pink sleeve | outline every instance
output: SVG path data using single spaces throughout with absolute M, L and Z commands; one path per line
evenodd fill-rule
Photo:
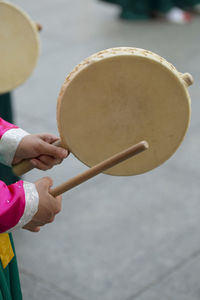
M 9 123 L 1 118 L 0 119 L 0 162 L 11 167 L 13 159 L 18 146 L 21 141 L 28 133 L 14 125 Z
M 0 181 L 0 233 L 7 231 L 18 223 L 22 216 L 24 212 L 25 206 L 25 195 L 23 185 L 23 181 L 20 181 L 14 184 L 7 186 L 4 182 Z
M 9 123 L 1 118 L 0 119 L 0 139 L 4 134 L 5 132 L 9 130 L 14 128 L 18 128 L 18 127 L 10 123 Z
M 39 197 L 37 190 L 34 184 L 28 182 L 22 181 L 7 186 L 4 182 L 0 181 L 0 233 L 16 229 L 22 227 L 30 221 L 37 211 L 38 207 Z M 21 140 L 24 136 L 29 134 L 16 126 L 7 122 L 0 118 L 0 162 L 11 166 L 15 152 Z
M 18 223 L 20 219 L 23 214 L 25 206 L 25 196 L 23 186 L 23 181 L 20 181 L 16 183 L 9 186 L 8 186 L 2 181 L 0 181 L 0 233 L 4 232 L 13 227 Z M 4 134 L 4 133 L 11 129 L 15 128 L 19 128 L 18 127 L 14 125 L 9 123 L 1 118 L 0 119 L 0 137 L 1 139 Z

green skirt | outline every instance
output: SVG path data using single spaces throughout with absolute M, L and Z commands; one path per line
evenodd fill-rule
M 20 284 L 18 268 L 17 264 L 16 255 L 14 257 L 5 269 L 4 270 L 0 261 L 0 300 L 21 300 L 22 296 Z M 13 122 L 12 110 L 11 101 L 11 97 L 10 92 L 6 94 L 0 95 L 0 116 L 7 121 L 11 123 Z M 8 167 L 1 164 L 0 165 L 0 179 L 7 183 L 5 184 L 10 184 L 17 181 L 18 179 L 17 177 L 12 174 L 11 168 Z M 15 251 L 12 236 L 13 235 L 9 234 L 13 250 L 15 254 Z
M 19 274 L 18 269 L 16 257 L 16 253 L 14 257 L 5 269 L 3 269 L 1 262 L 0 265 L 0 300 L 22 300 L 22 294 L 20 284 Z M 15 254 L 15 251 L 12 236 L 13 235 L 9 234 L 13 250 Z

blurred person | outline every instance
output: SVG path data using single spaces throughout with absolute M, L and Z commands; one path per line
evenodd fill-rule
M 102 1 L 119 5 L 121 7 L 121 11 L 120 18 L 130 20 L 146 20 L 152 18 L 164 17 L 169 22 L 182 24 L 190 22 L 192 18 L 190 13 L 185 10 L 190 10 L 192 9 L 200 12 L 200 0 L 100 0 Z
M 42 178 L 34 183 L 24 181 L 16 178 L 8 168 L 18 163 L 24 159 L 30 159 L 32 165 L 37 168 L 42 170 L 46 170 L 57 164 L 61 163 L 63 159 L 67 157 L 68 152 L 62 148 L 54 146 L 53 143 L 59 139 L 55 136 L 47 133 L 39 134 L 28 134 L 27 132 L 12 124 L 11 93 L 0 94 L 0 163 L 2 163 L 0 170 L 0 300 L 22 300 L 22 296 L 15 250 L 11 233 L 17 228 L 23 228 L 32 232 L 36 232 L 40 231 L 40 227 L 52 222 L 61 209 L 61 196 L 57 197 L 50 196 L 49 190 L 53 184 L 52 179 L 48 177 Z

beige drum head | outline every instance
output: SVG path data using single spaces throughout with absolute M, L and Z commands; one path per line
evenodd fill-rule
M 118 152 L 145 139 L 149 144 L 149 150 L 114 167 L 104 173 L 112 175 L 132 175 L 144 173 L 158 166 L 164 162 L 176 151 L 183 139 L 189 124 L 190 116 L 190 100 L 187 89 L 192 82 L 192 75 L 179 73 L 175 68 L 164 59 L 154 53 L 142 49 L 128 48 L 115 48 L 99 52 L 85 60 L 73 70 L 66 80 L 61 90 L 57 107 L 57 121 L 63 145 L 85 164 L 91 167 Z
M 29 77 L 33 70 L 36 64 L 38 58 L 39 52 L 39 37 L 36 26 L 26 14 L 18 8 L 13 5 L 3 1 L 0 1 L 0 93 L 8 92 L 12 90 L 22 83 Z

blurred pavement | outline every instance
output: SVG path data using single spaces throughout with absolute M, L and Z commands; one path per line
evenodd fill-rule
M 22 286 L 25 300 L 160 300 L 200 300 L 200 168 L 199 164 L 200 96 L 199 80 L 200 72 L 200 17 L 196 16 L 190 25 L 174 25 L 159 21 L 138 23 L 121 21 L 117 18 L 118 14 L 117 7 L 93 0 L 46 0 L 40 1 L 12 0 L 26 10 L 35 20 L 43 25 L 41 36 L 41 55 L 38 65 L 31 78 L 22 86 L 15 91 L 14 98 L 17 125 L 32 133 L 45 132 L 57 133 L 56 116 L 56 100 L 61 86 L 66 76 L 76 64 L 86 57 L 100 50 L 117 46 L 132 46 L 148 49 L 161 55 L 171 62 L 182 72 L 190 72 L 194 77 L 195 83 L 190 89 L 193 110 L 191 126 L 186 138 L 176 154 L 166 163 L 152 172 L 135 177 L 124 178 L 101 175 L 71 191 L 63 195 L 63 210 L 54 223 L 42 229 L 38 235 L 21 230 L 14 235 L 21 275 Z M 33 171 L 24 178 L 29 181 L 34 181 L 42 176 L 51 175 L 56 185 L 86 169 L 86 167 L 71 155 L 63 164 L 48 172 Z

